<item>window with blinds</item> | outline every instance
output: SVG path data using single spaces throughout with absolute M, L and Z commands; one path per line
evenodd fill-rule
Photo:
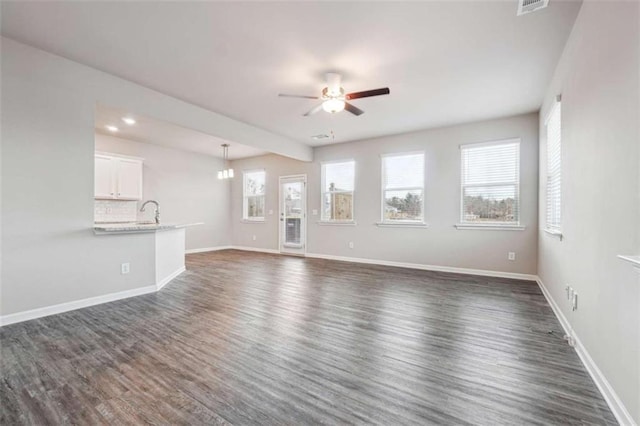
M 547 161 L 546 190 L 546 229 L 553 231 L 560 231 L 561 223 L 561 106 L 560 102 L 556 102 L 549 116 L 546 124 L 547 138 Z
M 424 153 L 409 153 L 407 154 L 394 154 L 382 156 L 382 195 L 383 205 L 382 218 L 383 222 L 401 223 L 406 222 L 424 222 Z
M 502 224 L 515 225 L 519 224 L 519 187 L 520 139 L 464 145 L 461 145 L 461 222 L 475 224 Z
M 322 192 L 322 209 L 321 220 L 326 221 L 354 221 L 354 190 L 355 168 L 355 161 L 342 161 L 340 162 L 323 163 L 321 166 Z
M 255 171 L 249 171 L 243 172 L 243 219 L 254 221 L 264 221 L 265 199 L 265 185 L 266 175 L 264 170 L 259 170 Z

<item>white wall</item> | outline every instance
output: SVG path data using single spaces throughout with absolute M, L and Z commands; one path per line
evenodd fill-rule
M 232 181 L 231 212 L 234 245 L 278 249 L 278 176 L 304 173 L 308 174 L 308 252 L 313 253 L 401 262 L 529 274 L 535 274 L 537 267 L 537 224 L 538 113 L 531 114 L 355 142 L 331 145 L 315 149 L 315 161 L 309 164 L 273 155 L 233 161 L 233 167 L 237 171 L 265 168 L 267 175 L 266 209 L 274 210 L 274 215 L 268 215 L 264 224 L 242 223 L 242 176 Z M 527 228 L 523 231 L 458 230 L 453 226 L 459 221 L 460 201 L 460 144 L 504 139 L 521 137 L 521 223 Z M 380 154 L 424 149 L 426 158 L 425 217 L 429 225 L 427 229 L 380 228 L 373 224 L 380 221 L 381 179 Z M 356 159 L 355 226 L 322 226 L 317 224 L 319 216 L 310 216 L 313 209 L 320 210 L 320 162 L 340 159 Z M 517 261 L 507 261 L 507 254 L 510 250 L 517 253 Z M 354 249 L 349 249 L 348 242 L 354 242 Z
M 2 250 L 0 315 L 6 315 L 46 306 L 148 286 L 154 284 L 153 236 L 139 235 L 95 236 L 92 231 L 94 213 L 93 198 L 94 114 L 96 103 L 116 106 L 216 136 L 234 139 L 244 144 L 304 159 L 311 159 L 312 151 L 309 147 L 205 110 L 96 70 L 2 37 L 2 62 L 1 66 L 2 108 Z M 131 274 L 120 275 L 121 262 L 131 262 Z
M 143 200 L 153 199 L 160 203 L 161 221 L 165 223 L 192 223 L 203 222 L 204 225 L 186 228 L 186 250 L 228 245 L 230 240 L 229 219 L 230 214 L 229 203 L 229 183 L 217 179 L 217 171 L 223 168 L 223 161 L 218 158 L 100 134 L 95 134 L 95 148 L 99 151 L 144 158 L 143 175 Z M 154 220 L 154 209 L 150 208 L 144 213 L 139 213 L 139 220 Z M 143 202 L 138 202 L 138 209 Z
M 639 17 L 638 2 L 606 2 L 586 1 L 583 5 L 545 98 L 540 117 L 540 223 L 544 227 L 545 211 L 546 139 L 544 121 L 556 94 L 562 94 L 562 223 L 563 241 L 539 231 L 539 276 L 566 317 L 580 340 L 635 420 L 640 424 L 640 274 L 628 264 L 616 258 L 618 254 L 640 254 L 640 198 L 639 65 L 638 54 L 640 35 L 638 28 Z M 579 309 L 573 313 L 564 293 L 565 285 L 570 285 L 579 293 Z

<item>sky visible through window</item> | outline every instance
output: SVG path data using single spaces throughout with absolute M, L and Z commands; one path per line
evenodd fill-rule
M 424 163 L 424 154 L 419 152 L 414 154 L 400 154 L 383 157 L 383 197 L 384 201 L 383 212 L 383 221 L 423 221 L 423 213 Z
M 258 171 L 256 172 L 247 172 L 245 179 L 245 195 L 260 195 L 264 193 L 265 181 L 265 171 Z
M 325 164 L 325 173 L 324 192 L 328 192 L 331 188 L 331 184 L 334 184 L 334 190 L 349 191 L 353 191 L 354 181 L 354 161 L 347 161 L 349 162 L 331 163 Z
M 390 189 L 416 187 L 423 187 L 424 183 L 424 176 L 423 172 L 424 166 L 424 156 L 421 152 L 420 154 L 413 154 L 385 157 L 385 189 Z
M 252 172 L 245 172 L 244 175 L 244 219 L 259 219 L 264 218 L 264 208 L 265 178 L 266 176 L 264 171 L 256 171 Z

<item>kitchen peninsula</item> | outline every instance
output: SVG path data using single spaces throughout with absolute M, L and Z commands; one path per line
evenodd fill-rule
M 148 247 L 152 247 L 155 252 L 152 257 L 155 271 L 155 286 L 158 291 L 174 278 L 185 271 L 185 227 L 201 225 L 204 223 L 182 224 L 160 224 L 145 222 L 130 222 L 128 223 L 96 223 L 93 229 L 95 234 L 107 238 L 116 238 L 134 234 L 143 234 L 138 238 L 153 240 L 148 242 Z M 121 263 L 121 274 L 127 274 L 131 265 L 127 263 Z

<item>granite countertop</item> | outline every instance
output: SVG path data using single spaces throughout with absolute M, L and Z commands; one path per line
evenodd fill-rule
M 161 231 L 184 228 L 192 226 L 202 225 L 204 223 L 175 224 L 165 223 L 157 224 L 154 222 L 122 222 L 118 223 L 96 223 L 93 229 L 96 234 L 119 233 L 129 233 L 152 232 Z

